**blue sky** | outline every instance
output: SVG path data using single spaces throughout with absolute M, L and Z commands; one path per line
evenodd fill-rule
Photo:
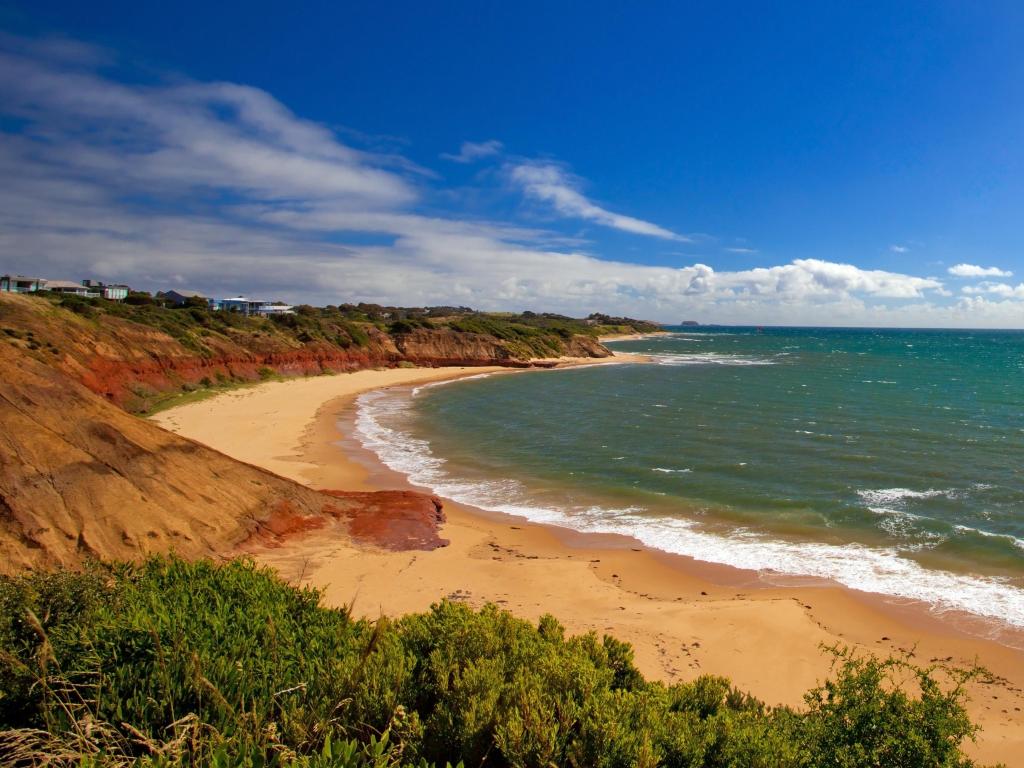
M 151 3 L 36 3 L 0 3 L 0 173 L 0 270 L 122 280 L 147 289 L 178 287 L 318 303 L 464 304 L 486 309 L 620 312 L 666 321 L 1024 327 L 1024 172 L 1024 10 L 1012 3 L 306 3 L 284 12 L 276 5 L 179 3 L 172 14 Z

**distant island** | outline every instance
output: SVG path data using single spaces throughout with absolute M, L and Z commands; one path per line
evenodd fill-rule
M 700 324 L 699 322 L 692 320 L 685 320 L 680 323 L 681 326 L 690 327 L 699 326 Z

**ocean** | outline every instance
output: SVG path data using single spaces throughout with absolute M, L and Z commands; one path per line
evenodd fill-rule
M 789 583 L 801 578 L 828 579 L 855 589 L 924 601 L 936 611 L 963 611 L 1023 628 L 1024 620 L 1024 332 L 933 330 L 697 327 L 672 329 L 668 335 L 610 344 L 617 351 L 649 354 L 654 362 L 482 376 L 403 391 L 371 392 L 359 398 L 356 420 L 359 439 L 389 467 L 407 475 L 411 482 L 463 503 L 579 530 L 627 534 L 650 546 L 705 561 L 759 571 L 767 583 Z

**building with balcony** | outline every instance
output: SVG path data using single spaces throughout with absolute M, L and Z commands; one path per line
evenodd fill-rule
M 82 281 L 82 285 L 91 291 L 98 292 L 100 296 L 105 299 L 115 301 L 123 301 L 127 296 L 130 290 L 129 286 L 122 284 L 108 284 L 94 280 L 88 279 Z
M 250 316 L 259 316 L 266 317 L 287 314 L 294 314 L 293 306 L 278 302 L 271 302 L 260 300 L 255 300 L 241 296 L 222 299 L 210 299 L 210 308 L 217 310 L 238 312 Z
M 5 293 L 32 293 L 43 289 L 47 281 L 43 278 L 4 274 L 0 278 L 0 292 Z

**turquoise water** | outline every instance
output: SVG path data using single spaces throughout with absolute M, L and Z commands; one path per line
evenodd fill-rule
M 395 469 L 453 499 L 579 529 L 628 533 L 652 546 L 714 562 L 760 570 L 770 579 L 785 575 L 829 578 L 859 589 L 925 600 L 939 609 L 957 609 L 1024 625 L 1024 332 L 701 328 L 679 329 L 672 335 L 614 344 L 616 350 L 650 354 L 655 364 L 628 364 L 478 378 L 396 394 L 371 394 L 362 399 L 359 422 L 364 443 Z

